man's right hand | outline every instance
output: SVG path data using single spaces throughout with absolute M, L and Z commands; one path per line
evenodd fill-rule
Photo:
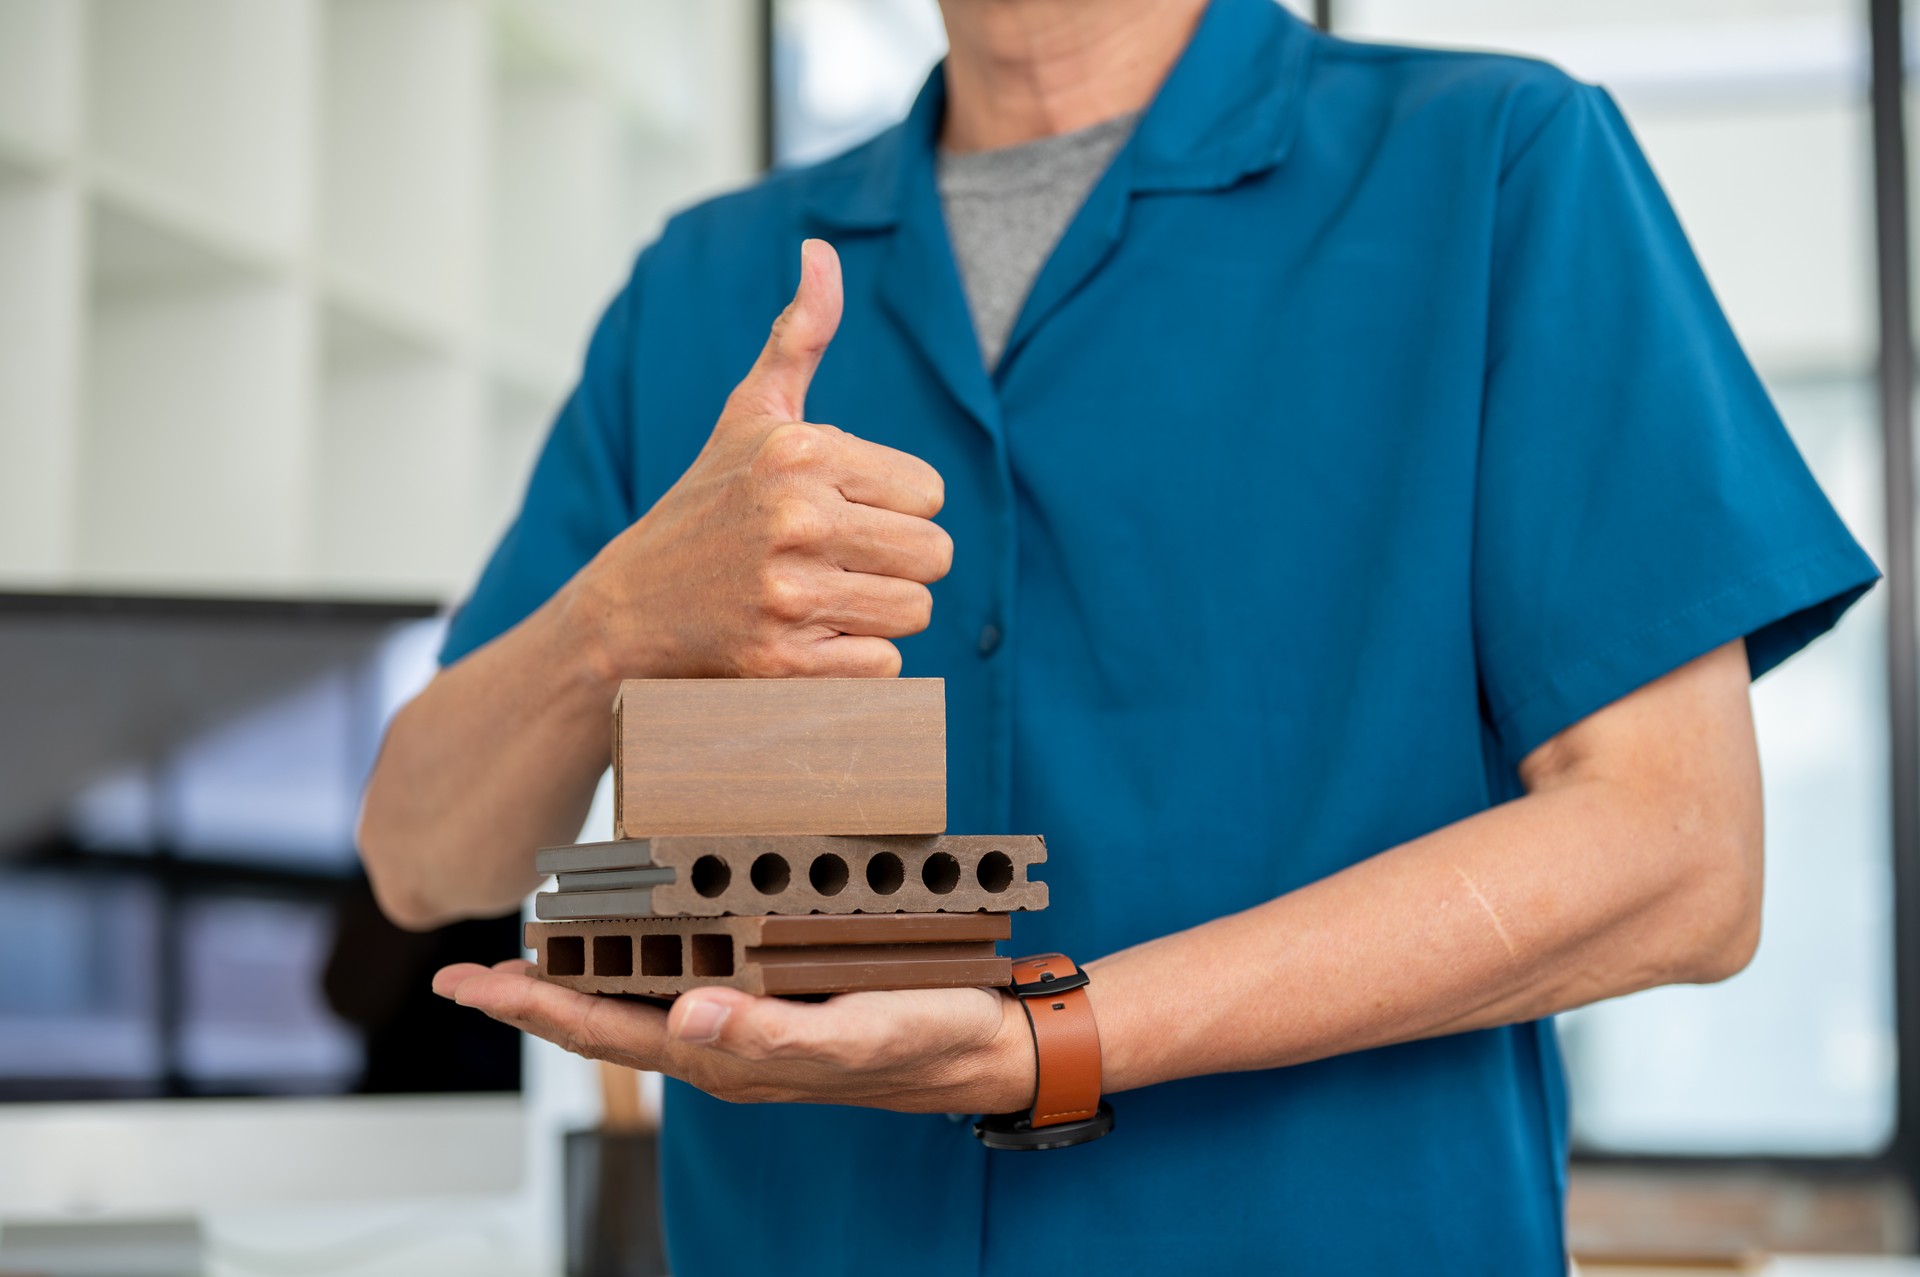
M 890 640 L 925 629 L 932 609 L 929 588 L 951 565 L 952 541 L 933 521 L 945 495 L 940 475 L 917 458 L 802 419 L 808 385 L 837 327 L 843 305 L 838 258 L 826 243 L 804 245 L 801 284 L 751 371 L 732 393 L 702 452 L 673 487 L 528 619 L 446 669 L 395 717 L 369 784 L 359 833 L 363 856 L 382 908 L 402 926 L 426 927 L 464 916 L 488 916 L 512 908 L 536 883 L 530 849 L 569 839 L 577 832 L 608 760 L 607 709 L 614 681 L 632 676 L 897 676 L 901 655 Z
M 568 611 L 583 624 L 594 668 L 605 677 L 812 676 L 895 676 L 902 658 L 891 640 L 924 630 L 932 615 L 929 586 L 951 567 L 952 539 L 931 520 L 941 509 L 945 485 L 933 467 L 910 455 L 804 419 L 805 394 L 841 318 L 842 294 L 838 257 L 826 241 L 803 243 L 801 282 L 751 371 L 732 393 L 709 439 L 691 466 L 647 514 L 611 542 L 569 585 Z

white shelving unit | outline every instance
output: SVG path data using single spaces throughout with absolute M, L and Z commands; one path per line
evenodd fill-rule
M 750 178 L 758 162 L 758 23 L 748 0 L 0 0 L 0 588 L 453 598 L 466 586 L 516 502 L 537 442 L 572 382 L 591 326 L 639 247 L 673 208 Z

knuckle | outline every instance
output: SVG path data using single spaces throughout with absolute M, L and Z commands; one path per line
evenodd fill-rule
M 770 340 L 777 350 L 784 347 L 790 335 L 796 312 L 797 301 L 789 301 L 774 319 L 770 327 Z
M 803 621 L 812 613 L 814 601 L 811 590 L 798 574 L 790 569 L 770 565 L 762 571 L 759 584 L 760 608 L 766 615 L 779 622 L 796 623 Z
M 806 422 L 786 422 L 770 430 L 762 442 L 755 460 L 756 467 L 766 474 L 781 475 L 805 471 L 819 464 L 828 441 L 824 432 Z
M 767 515 L 767 534 L 770 547 L 776 551 L 801 549 L 816 544 L 826 537 L 828 520 L 824 514 L 809 502 L 799 499 L 786 499 L 776 503 Z

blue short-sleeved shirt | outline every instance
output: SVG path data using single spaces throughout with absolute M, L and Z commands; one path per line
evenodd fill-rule
M 1876 575 L 1810 477 L 1729 330 L 1655 180 L 1607 95 L 1528 60 L 1350 44 L 1320 35 L 1266 0 L 1215 0 L 1176 68 L 1036 281 L 996 373 L 984 371 L 935 196 L 931 155 L 944 97 L 937 71 L 905 124 L 845 156 L 701 206 L 674 219 L 607 312 L 514 524 L 452 628 L 451 661 L 518 622 L 651 504 L 688 465 L 796 283 L 800 239 L 828 237 L 844 259 L 845 318 L 808 399 L 810 416 L 925 457 L 944 475 L 955 558 L 927 632 L 901 643 L 907 673 L 948 680 L 951 828 L 1045 834 L 1053 907 L 1016 920 L 1014 947 L 1091 957 L 1252 906 L 1517 794 L 1516 762 L 1555 732 L 1695 656 L 1744 635 L 1758 675 L 1827 628 Z M 730 1105 L 670 1084 L 663 1162 L 675 1273 L 794 1273 L 1561 1272 L 1565 1106 L 1552 1027 L 1541 1022 L 1370 1051 L 1283 1070 L 1192 1079 L 1123 1095 L 1114 1137 L 1057 1155 L 988 1154 L 950 1120 L 829 1107 Z

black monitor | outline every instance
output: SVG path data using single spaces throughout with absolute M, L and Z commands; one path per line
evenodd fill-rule
M 0 971 L 0 1101 L 518 1091 L 521 1057 L 515 1032 L 431 995 L 431 972 L 450 961 L 495 961 L 521 953 L 517 915 L 413 935 L 388 924 L 376 908 L 352 844 L 360 792 L 390 713 L 430 675 L 443 624 L 432 605 L 0 594 Z

